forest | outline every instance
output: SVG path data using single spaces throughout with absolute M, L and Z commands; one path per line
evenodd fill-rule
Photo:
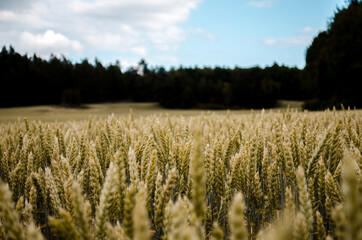
M 0 68 L 3 91 L 0 102 L 2 107 L 7 107 L 29 105 L 62 104 L 68 106 L 76 106 L 82 103 L 117 102 L 122 101 L 149 102 L 158 102 L 163 106 L 169 108 L 252 108 L 273 107 L 278 99 L 303 99 L 308 92 L 307 86 L 303 82 L 303 72 L 299 69 L 275 65 L 265 68 L 255 67 L 247 69 L 237 68 L 232 69 L 218 68 L 172 68 L 168 71 L 161 67 L 149 68 L 145 60 L 141 60 L 137 67 L 132 67 L 123 72 L 117 63 L 105 66 L 96 59 L 93 65 L 86 59 L 80 63 L 74 64 L 64 57 L 60 58 L 53 56 L 47 61 L 35 55 L 31 57 L 17 53 L 11 46 L 8 50 L 4 46 L 0 55 Z

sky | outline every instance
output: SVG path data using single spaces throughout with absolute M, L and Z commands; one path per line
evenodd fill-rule
M 326 30 L 328 21 L 330 21 L 338 7 L 346 6 L 345 0 L 147 0 L 0 0 L 0 47 L 12 45 L 18 53 L 31 55 L 35 54 L 49 60 L 50 55 L 63 56 L 76 63 L 86 59 L 92 62 L 96 58 L 105 65 L 119 61 L 123 70 L 134 66 L 143 58 L 151 66 L 177 67 L 181 65 L 187 67 L 235 67 L 270 66 L 275 63 L 293 67 L 303 68 L 305 64 L 305 54 L 314 37 L 321 31 Z

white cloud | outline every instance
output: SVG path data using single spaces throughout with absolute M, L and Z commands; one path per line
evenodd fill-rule
M 28 25 L 33 26 L 35 25 L 32 24 L 36 24 L 35 26 L 40 26 L 44 26 L 45 22 L 41 20 L 39 15 L 25 12 L 17 12 L 4 9 L 6 10 L 0 10 L 0 22 L 3 22 L 7 24 L 15 23 L 23 25 Z M 5 28 L 10 25 L 3 25 L 2 28 L 5 29 Z
M 17 16 L 14 12 L 6 10 L 2 10 L 1 12 L 0 10 L 0 21 L 2 22 L 6 22 L 17 21 Z
M 123 25 L 119 28 L 117 33 L 108 33 L 106 30 L 104 34 L 99 34 L 99 32 L 92 31 L 92 32 L 84 36 L 84 41 L 92 48 L 100 50 L 107 50 L 121 52 L 127 52 L 134 53 L 138 55 L 143 56 L 147 55 L 147 49 L 144 45 L 144 41 L 140 40 L 141 34 L 133 29 L 127 25 Z
M 178 49 L 180 44 L 186 40 L 184 31 L 181 28 L 173 26 L 169 26 L 171 27 L 166 28 L 162 31 L 158 31 L 152 32 L 149 33 L 149 36 L 152 42 L 155 46 L 158 49 L 166 51 L 174 51 Z
M 135 55 L 135 58 L 145 57 L 150 58 L 149 53 L 159 54 L 176 51 L 188 36 L 188 32 L 183 29 L 181 24 L 187 21 L 192 10 L 197 8 L 198 4 L 204 0 L 91 0 L 53 0 L 49 1 L 43 0 L 20 0 L 0 1 L 0 22 L 7 22 L 0 26 L 0 31 L 4 34 L 0 40 L 0 44 L 11 44 L 23 52 L 36 52 L 43 55 L 48 55 L 52 53 L 68 53 L 85 49 L 89 52 L 110 51 L 125 54 L 129 57 Z M 204 38 L 213 38 L 205 32 Z M 157 51 L 162 53 L 153 53 Z
M 129 50 L 134 53 L 135 53 L 141 56 L 146 56 L 147 54 L 147 48 L 143 46 L 134 46 L 136 47 L 131 47 Z
M 91 2 L 81 0 L 69 3 L 69 7 L 74 13 L 94 19 L 106 19 L 110 21 L 118 21 L 130 24 L 138 28 L 145 29 L 160 29 L 183 22 L 188 18 L 190 11 L 196 7 L 200 0 L 155 0 L 151 1 L 147 0 L 125 0 L 121 1 L 117 0 L 98 0 Z
M 68 39 L 67 37 L 60 33 L 56 33 L 52 30 L 48 30 L 43 34 L 33 34 L 26 31 L 21 34 L 20 39 L 20 45 L 23 50 L 27 50 L 29 49 L 34 50 L 38 53 L 44 55 L 51 53 L 58 54 L 66 53 L 70 50 L 81 51 L 83 47 L 78 41 Z
M 312 41 L 313 37 L 309 36 L 301 35 L 299 36 L 293 36 L 277 38 L 272 37 L 264 39 L 263 42 L 265 45 L 270 46 L 284 47 L 297 46 L 305 46 L 309 45 Z
M 306 27 L 305 27 L 299 30 L 300 33 L 305 34 L 314 34 L 318 32 L 319 31 L 321 30 L 317 28 L 313 28 L 308 26 Z
M 274 3 L 274 1 L 272 0 L 251 0 L 253 1 L 249 1 L 247 4 L 252 7 L 259 8 L 272 7 Z
M 116 34 L 107 33 L 103 35 L 93 34 L 92 34 L 85 36 L 85 38 L 90 44 L 95 46 L 99 45 L 100 48 L 107 49 L 112 49 L 117 48 L 117 46 L 121 44 L 122 40 L 122 38 L 121 36 Z
M 307 46 L 311 44 L 315 34 L 319 32 L 321 30 L 320 29 L 307 26 L 303 28 L 298 30 L 299 34 L 298 35 L 283 37 L 272 37 L 266 38 L 263 40 L 263 44 L 269 46 L 285 47 L 296 46 Z

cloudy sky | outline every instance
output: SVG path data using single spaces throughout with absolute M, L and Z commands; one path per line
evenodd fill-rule
M 345 5 L 345 0 L 200 0 L 0 0 L 0 45 L 13 46 L 17 52 L 48 57 L 52 53 L 58 56 L 64 55 L 73 61 L 78 62 L 85 58 L 93 61 L 96 57 L 105 64 L 114 63 L 117 59 L 124 68 L 134 65 L 143 57 L 150 65 L 177 66 L 205 66 L 248 67 L 258 65 L 262 67 L 273 64 L 273 62 L 290 66 L 304 67 L 306 49 L 318 32 L 326 29 L 327 23 L 337 8 Z

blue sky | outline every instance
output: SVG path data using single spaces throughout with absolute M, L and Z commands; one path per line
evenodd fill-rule
M 345 6 L 345 0 L 202 0 L 63 0 L 0 0 L 0 44 L 8 46 L 11 44 L 18 52 L 30 54 L 36 53 L 47 59 L 51 52 L 58 56 L 63 55 L 77 63 L 86 57 L 93 62 L 95 57 L 105 64 L 120 61 L 123 69 L 136 64 L 143 57 L 150 65 L 175 66 L 219 66 L 232 67 L 269 66 L 275 63 L 304 68 L 306 49 L 318 32 L 326 29 L 328 20 L 332 17 L 338 6 Z

